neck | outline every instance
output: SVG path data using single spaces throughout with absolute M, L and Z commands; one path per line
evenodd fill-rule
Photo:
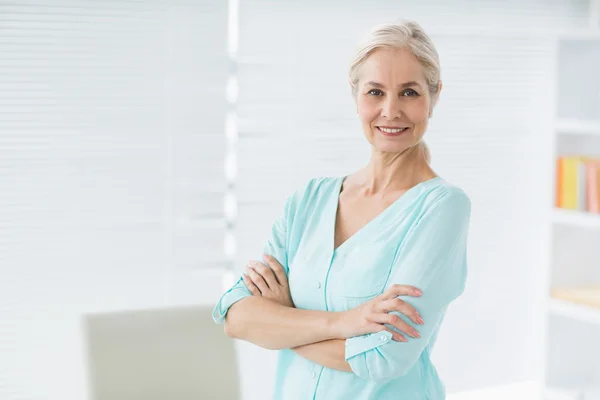
M 369 194 L 375 194 L 383 191 L 396 190 L 406 190 L 425 180 L 430 179 L 437 176 L 428 164 L 419 146 L 416 146 L 402 153 L 385 153 L 374 150 L 369 163 L 363 170 L 361 174 L 363 190 Z

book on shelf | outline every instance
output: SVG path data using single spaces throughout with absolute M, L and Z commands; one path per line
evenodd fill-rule
M 556 190 L 556 207 L 561 208 L 600 214 L 600 159 L 587 157 L 575 156 L 564 156 L 557 159 Z
M 551 289 L 551 297 L 569 302 L 598 308 L 600 311 L 600 285 L 585 286 L 559 287 L 555 287 Z

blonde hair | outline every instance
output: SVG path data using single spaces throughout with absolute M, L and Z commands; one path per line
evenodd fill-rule
M 403 21 L 395 23 L 385 23 L 372 28 L 359 44 L 355 55 L 350 65 L 349 76 L 353 98 L 357 97 L 360 68 L 367 58 L 376 50 L 380 48 L 408 49 L 417 59 L 423 67 L 423 71 L 428 85 L 430 95 L 432 99 L 430 113 L 437 102 L 440 85 L 440 63 L 438 53 L 433 43 L 422 27 L 414 21 Z M 429 147 L 421 140 L 419 146 L 428 164 L 431 158 Z

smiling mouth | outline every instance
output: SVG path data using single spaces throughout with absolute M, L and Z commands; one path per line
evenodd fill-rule
M 396 128 L 382 127 L 378 126 L 377 129 L 385 135 L 390 136 L 394 136 L 399 135 L 410 129 L 408 127 L 400 128 Z

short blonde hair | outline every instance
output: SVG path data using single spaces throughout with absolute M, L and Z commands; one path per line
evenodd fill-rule
M 415 22 L 406 20 L 395 23 L 386 23 L 373 27 L 362 40 L 359 44 L 350 66 L 349 76 L 353 97 L 357 97 L 360 67 L 373 52 L 380 48 L 408 49 L 418 60 L 422 66 L 432 100 L 430 112 L 436 104 L 439 95 L 440 81 L 441 77 L 439 55 L 433 43 L 422 27 Z M 421 142 L 421 149 L 427 161 L 430 162 L 430 152 L 425 143 Z
M 380 48 L 408 49 L 418 60 L 422 65 L 425 77 L 429 87 L 430 95 L 435 98 L 439 92 L 440 72 L 440 64 L 438 52 L 430 38 L 419 24 L 413 21 L 403 21 L 396 23 L 388 23 L 375 26 L 363 39 L 359 44 L 356 52 L 354 58 L 351 63 L 349 74 L 353 95 L 356 96 L 360 68 L 367 58 L 376 50 Z

